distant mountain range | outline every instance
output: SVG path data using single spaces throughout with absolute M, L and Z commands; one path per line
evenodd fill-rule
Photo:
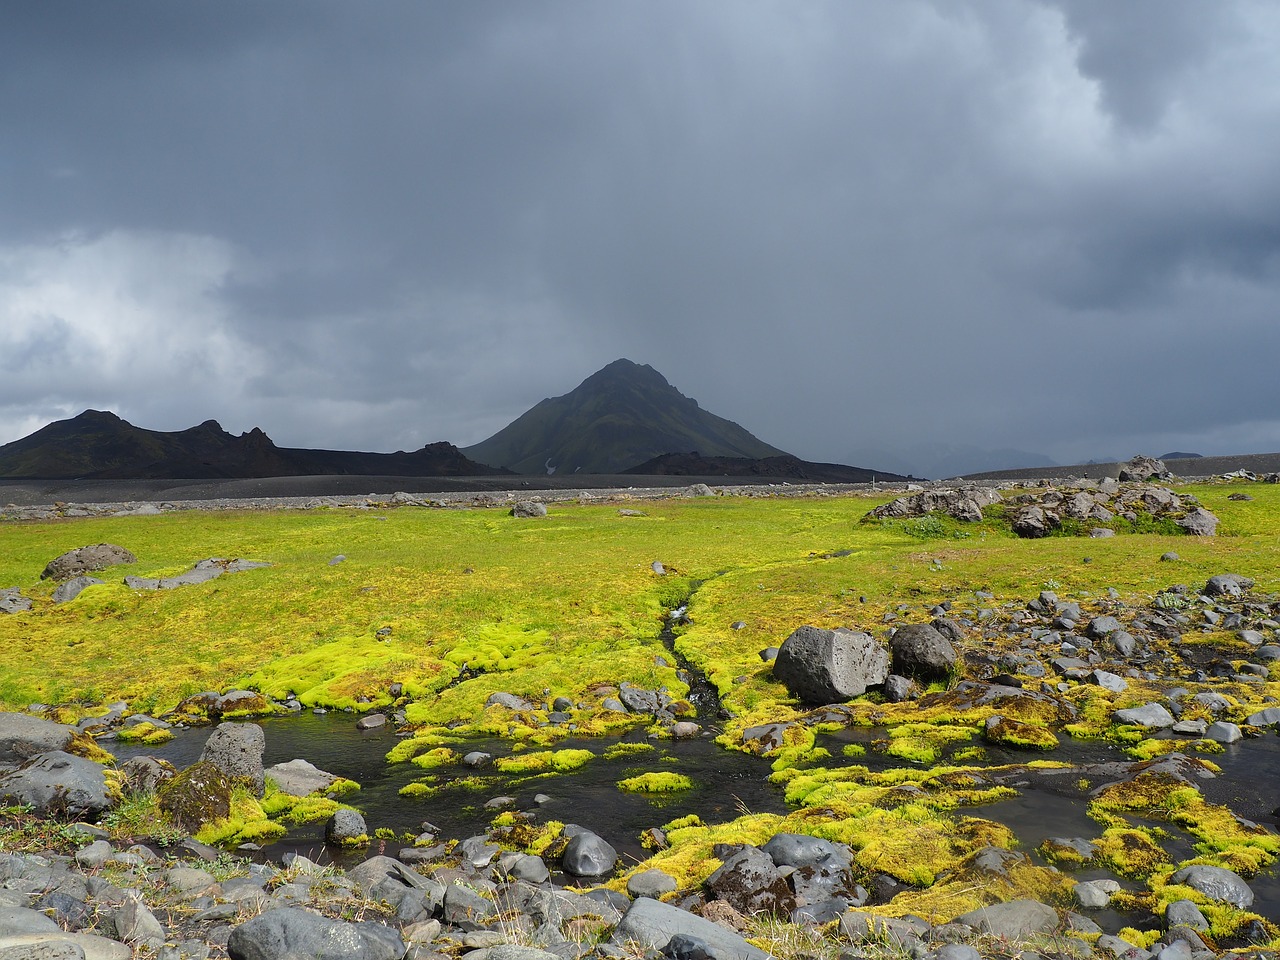
M 213 419 L 177 433 L 140 429 L 110 412 L 89 410 L 73 418 L 55 422 L 22 439 L 0 446 L 0 477 L 54 479 L 208 479 L 335 475 L 404 476 L 490 476 L 509 472 L 469 460 L 450 443 L 432 443 L 415 452 L 384 454 L 277 447 L 258 427 L 237 437 L 227 432 Z
M 167 480 L 329 476 L 474 477 L 510 475 L 633 475 L 766 477 L 803 482 L 865 482 L 875 479 L 903 479 L 897 474 L 835 464 L 806 462 L 758 439 L 740 425 L 703 410 L 696 401 L 683 395 L 652 367 L 620 359 L 599 370 L 566 395 L 543 400 L 490 438 L 461 450 L 446 442 L 431 443 L 416 451 L 389 454 L 278 447 L 259 427 L 234 437 L 212 419 L 183 431 L 163 432 L 136 427 L 113 413 L 93 410 L 47 425 L 29 436 L 0 447 L 0 479 Z
M 543 400 L 490 438 L 461 450 L 466 456 L 523 474 L 567 473 L 616 474 L 663 454 L 699 451 L 703 456 L 755 459 L 786 455 L 783 451 L 756 438 L 740 425 L 703 410 L 696 401 L 683 395 L 652 367 L 621 358 L 595 372 L 567 395 Z
M 789 454 L 755 459 L 719 457 L 706 457 L 696 451 L 686 454 L 665 454 L 626 470 L 625 474 L 656 476 L 695 476 L 704 477 L 727 476 L 752 476 L 811 483 L 869 483 L 877 480 L 886 481 L 906 480 L 906 477 L 891 473 L 838 464 L 804 461 Z

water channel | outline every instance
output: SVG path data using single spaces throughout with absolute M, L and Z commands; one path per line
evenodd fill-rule
M 585 748 L 598 755 L 581 768 L 563 774 L 503 774 L 490 766 L 474 770 L 460 765 L 431 771 L 443 777 L 489 777 L 483 789 L 461 786 L 423 798 L 403 798 L 398 791 L 424 774 L 412 763 L 388 764 L 384 756 L 399 741 L 392 726 L 359 732 L 353 714 L 301 715 L 259 720 L 266 734 L 266 766 L 302 757 L 329 772 L 361 783 L 361 791 L 346 798 L 362 811 L 370 827 L 389 827 L 399 835 L 418 832 L 424 820 L 436 825 L 445 839 L 482 834 L 494 815 L 483 803 L 496 796 L 515 797 L 515 809 L 533 812 L 537 821 L 555 820 L 578 823 L 601 835 L 617 848 L 625 864 L 646 858 L 639 836 L 647 829 L 693 813 L 709 823 L 730 820 L 744 811 L 786 813 L 782 790 L 768 782 L 769 760 L 719 748 L 709 736 L 679 741 L 652 741 L 655 751 L 614 758 L 603 756 L 620 738 L 565 740 L 555 748 Z M 1280 737 L 1271 735 L 1239 742 L 1208 758 L 1223 769 L 1219 777 L 1199 783 L 1207 800 L 1229 806 L 1236 814 L 1276 830 L 1276 786 L 1280 772 Z M 1086 816 L 1086 801 L 1029 785 L 1015 798 L 970 809 L 970 813 L 1008 825 L 1029 853 L 1048 837 L 1095 837 L 1102 828 Z M 180 730 L 171 742 L 155 747 L 104 742 L 121 760 L 138 755 L 158 756 L 181 768 L 197 761 L 211 727 Z M 630 794 L 617 789 L 617 780 L 652 770 L 675 770 L 693 779 L 694 788 L 667 794 Z M 276 857 L 290 848 L 324 861 L 331 857 L 323 842 L 323 823 L 298 826 L 262 855 Z M 826 737 L 833 756 L 823 763 L 832 766 L 855 763 L 873 768 L 901 763 L 874 751 L 850 761 L 840 757 L 841 744 L 883 737 L 885 732 L 858 728 Z M 1248 880 L 1258 899 L 1253 909 L 1269 919 L 1280 920 L 1280 882 L 1274 869 Z M 1105 744 L 1068 742 L 1052 756 L 1078 764 L 1125 759 L 1118 750 Z M 460 754 L 479 749 L 499 758 L 512 752 L 508 741 L 479 739 L 453 745 Z M 984 765 L 1026 762 L 1028 755 L 989 747 Z M 1161 824 L 1174 835 L 1174 855 L 1194 856 L 1169 825 Z M 621 740 L 645 743 L 645 733 L 638 729 Z M 1103 871 L 1081 871 L 1079 880 L 1105 876 Z M 387 853 L 395 854 L 399 842 L 388 842 Z M 539 805 L 533 798 L 541 793 L 549 798 Z

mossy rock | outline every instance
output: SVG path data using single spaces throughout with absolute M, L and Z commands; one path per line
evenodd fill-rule
M 1059 745 L 1058 738 L 1053 731 L 1039 724 L 1023 722 L 1012 718 L 1001 716 L 992 716 L 986 722 L 984 733 L 988 741 L 1017 749 L 1049 751 L 1056 749 Z
M 161 810 L 168 814 L 174 824 L 190 834 L 195 834 L 206 824 L 225 819 L 230 815 L 231 806 L 232 784 L 220 770 L 209 762 L 200 761 L 187 768 L 159 788 L 158 801 Z

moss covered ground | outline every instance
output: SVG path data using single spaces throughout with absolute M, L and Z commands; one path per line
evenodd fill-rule
M 675 636 L 676 651 L 707 675 L 733 716 L 718 732 L 724 745 L 745 750 L 740 732 L 753 724 L 798 720 L 768 756 L 794 810 L 789 816 L 746 815 L 728 824 L 676 823 L 651 863 L 694 885 L 715 867 L 715 843 L 762 842 L 779 829 L 810 833 L 851 844 L 863 872 L 888 872 L 912 889 L 892 909 L 940 917 L 992 897 L 1030 895 L 1066 904 L 1070 881 L 1033 863 L 1014 872 L 1001 890 L 982 892 L 965 866 L 982 846 L 1015 847 L 1009 831 L 980 817 L 981 806 L 1009 794 L 964 766 L 984 759 L 984 743 L 1027 748 L 1027 759 L 1053 755 L 1056 739 L 1111 739 L 1138 759 L 1214 749 L 1208 742 L 1159 740 L 1112 722 L 1113 710 L 1159 695 L 1155 686 L 1135 678 L 1124 694 L 1082 685 L 1067 695 L 1076 713 L 1070 719 L 1028 703 L 1000 707 L 966 705 L 941 683 L 922 701 L 897 706 L 866 697 L 824 724 L 789 696 L 759 654 L 802 624 L 854 627 L 882 635 L 889 621 L 920 622 L 936 603 L 1010 610 L 1048 589 L 1091 610 L 1107 595 L 1137 606 L 1178 582 L 1195 586 L 1226 570 L 1254 577 L 1256 593 L 1280 593 L 1280 485 L 1208 484 L 1187 488 L 1222 520 L 1216 538 L 1124 533 L 1104 540 L 1064 537 L 1020 541 L 995 519 L 971 526 L 947 520 L 867 522 L 866 513 L 889 496 L 721 497 L 646 503 L 644 517 L 620 517 L 617 504 L 556 504 L 544 519 L 516 520 L 500 509 L 395 508 L 169 514 L 0 525 L 0 581 L 35 599 L 32 612 L 0 617 L 0 705 L 12 710 L 33 702 L 74 704 L 84 714 L 115 698 L 159 716 L 196 691 L 249 687 L 278 699 L 294 693 L 307 705 L 365 710 L 392 705 L 391 684 L 403 685 L 399 705 L 419 732 L 392 754 L 432 772 L 410 788 L 422 794 L 464 785 L 433 774 L 457 760 L 461 739 L 472 732 L 512 737 L 518 749 L 497 765 L 518 773 L 563 772 L 590 760 L 588 752 L 554 749 L 568 728 L 547 725 L 547 705 L 558 696 L 573 701 L 573 737 L 617 731 L 646 721 L 602 708 L 623 682 L 681 697 L 688 691 L 660 637 L 667 610 L 688 604 Z M 1093 802 L 1100 862 L 1146 886 L 1147 907 L 1186 892 L 1167 885 L 1173 868 L 1158 828 L 1131 820 L 1134 811 L 1191 834 L 1199 858 L 1250 873 L 1280 854 L 1270 835 L 1233 827 L 1230 815 L 1177 788 L 1138 797 L 1105 796 Z M 46 562 L 67 549 L 98 542 L 116 542 L 137 554 L 139 563 L 99 574 L 105 581 L 64 606 L 51 603 L 53 584 L 38 579 Z M 125 574 L 166 577 L 209 555 L 267 561 L 270 566 L 171 591 L 134 592 L 120 582 Z M 1280 694 L 1276 673 L 1255 683 L 1217 682 L 1237 718 Z M 858 725 L 885 728 L 884 739 L 847 746 L 838 763 L 820 741 L 824 731 Z M 236 827 L 314 814 L 240 798 Z M 495 690 L 528 699 L 528 711 L 485 705 Z M 846 764 L 867 752 L 901 765 L 887 772 Z M 1229 651 L 1233 636 L 1206 632 L 1188 640 Z M 983 724 L 996 713 L 1005 719 L 989 733 Z

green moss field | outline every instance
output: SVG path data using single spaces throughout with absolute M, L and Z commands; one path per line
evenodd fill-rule
M 1255 484 L 1188 487 L 1223 521 L 1214 539 L 1128 534 L 1103 541 L 1068 537 L 1021 541 L 997 523 L 864 522 L 865 514 L 890 497 L 716 497 L 643 503 L 644 516 L 620 516 L 617 505 L 555 504 L 546 518 L 519 520 L 498 509 L 401 508 L 204 512 L 0 524 L 0 585 L 19 587 L 36 602 L 32 611 L 0 616 L 0 704 L 15 710 L 36 702 L 93 704 L 126 698 L 135 710 L 163 713 L 194 692 L 249 686 L 278 699 L 294 692 L 308 706 L 387 706 L 391 682 L 402 682 L 411 722 L 428 726 L 484 724 L 484 700 L 496 689 L 542 701 L 559 695 L 590 702 L 598 689 L 626 681 L 649 688 L 665 684 L 676 697 L 685 690 L 658 639 L 666 610 L 688 600 L 689 622 L 680 626 L 676 648 L 713 681 L 728 706 L 742 714 L 785 714 L 791 703 L 758 654 L 803 624 L 878 629 L 887 610 L 919 615 L 942 600 L 973 604 L 973 590 L 991 591 L 995 603 L 1027 600 L 1048 584 L 1063 597 L 1088 598 L 1109 587 L 1139 601 L 1173 582 L 1196 584 L 1225 569 L 1254 577 L 1260 592 L 1276 592 L 1280 555 L 1280 486 Z M 65 551 L 103 541 L 131 549 L 139 562 L 98 573 L 104 581 L 67 604 L 52 604 L 53 583 L 38 578 L 46 562 Z M 125 575 L 156 577 L 178 574 L 206 556 L 258 560 L 272 565 L 169 591 L 134 591 L 121 583 Z M 1253 501 L 1231 501 L 1228 494 L 1248 489 Z M 1171 549 L 1182 558 L 1172 565 L 1158 558 Z

